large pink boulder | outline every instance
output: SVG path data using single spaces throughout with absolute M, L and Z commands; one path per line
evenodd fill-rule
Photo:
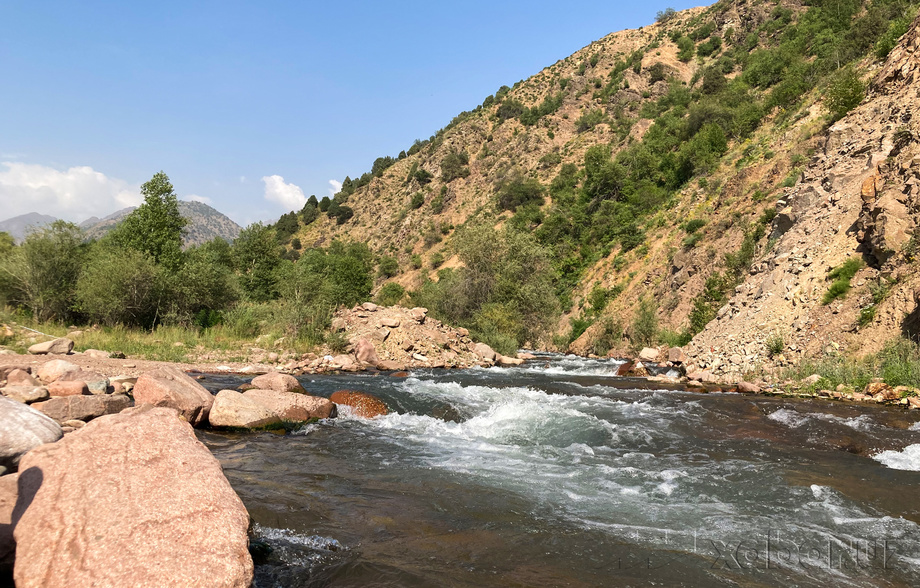
M 96 586 L 177 587 L 208 586 L 234 588 L 249 588 L 253 578 L 253 565 L 248 550 L 248 512 L 222 473 L 220 464 L 196 438 L 192 427 L 173 410 L 146 406 L 98 419 L 60 441 L 29 452 L 20 463 L 19 494 L 21 503 L 30 505 L 23 512 L 14 513 L 14 535 L 16 542 L 15 583 L 18 588 L 72 588 Z
M 175 367 L 162 367 L 139 377 L 133 389 L 132 394 L 137 405 L 149 404 L 154 406 L 172 408 L 176 410 L 189 422 L 194 426 L 205 426 L 208 421 L 208 415 L 214 399 L 210 392 L 185 373 Z
M 28 372 L 21 369 L 13 369 L 7 376 L 7 386 L 39 386 L 42 384 Z
M 298 380 L 294 377 L 290 375 L 277 372 L 270 372 L 254 378 L 250 383 L 258 389 L 262 389 L 273 390 L 283 392 L 290 392 L 305 393 L 304 389 Z
M 328 418 L 336 416 L 336 404 L 325 398 L 287 392 L 255 389 L 246 391 L 243 395 L 266 407 L 285 421 L 296 422 L 306 421 L 316 418 Z
M 47 387 L 50 396 L 55 397 L 89 395 L 90 392 L 86 383 L 82 381 L 70 381 L 58 380 L 48 384 Z

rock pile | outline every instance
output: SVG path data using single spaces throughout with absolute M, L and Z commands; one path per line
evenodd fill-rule
M 371 367 L 383 370 L 400 371 L 413 368 L 463 368 L 481 365 L 520 365 L 524 360 L 499 355 L 486 344 L 473 342 L 466 329 L 450 327 L 428 316 L 426 308 L 385 307 L 367 302 L 353 308 L 338 311 L 332 321 L 332 331 L 342 334 L 347 342 L 347 354 L 329 355 L 323 357 L 309 356 L 298 362 L 291 362 L 283 368 L 293 373 L 320 373 L 332 371 L 360 371 Z

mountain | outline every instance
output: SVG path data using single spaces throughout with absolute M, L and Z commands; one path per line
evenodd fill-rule
M 185 246 L 199 245 L 219 236 L 228 241 L 233 241 L 243 229 L 228 217 L 206 204 L 199 202 L 179 201 L 179 210 L 183 217 L 189 220 L 184 240 Z M 103 236 L 135 209 L 130 207 L 118 211 L 102 219 L 92 218 L 79 225 L 86 231 L 88 237 L 97 239 Z
M 858 353 L 902 332 L 903 315 L 918 312 L 909 294 L 914 278 L 899 277 L 898 286 L 878 310 L 867 326 L 857 325 L 878 279 L 914 274 L 887 266 L 880 258 L 904 260 L 917 209 L 912 203 L 865 208 L 854 200 L 868 175 L 913 194 L 915 183 L 892 166 L 914 165 L 909 161 L 889 161 L 892 145 L 913 145 L 919 135 L 912 115 L 918 99 L 903 88 L 895 101 L 887 95 L 897 83 L 909 88 L 897 59 L 911 59 L 916 42 L 908 3 L 852 0 L 825 11 L 822 2 L 722 0 L 713 6 L 663 14 L 654 25 L 610 34 L 509 88 L 504 87 L 433 135 L 394 157 L 379 157 L 369 173 L 345 181 L 328 214 L 304 214 L 294 235 L 305 245 L 319 245 L 337 238 L 367 242 L 376 253 L 397 258 L 400 270 L 392 279 L 412 291 L 439 279 L 438 270 L 460 263 L 454 252 L 465 225 L 517 226 L 551 250 L 557 273 L 556 289 L 564 309 L 553 338 L 541 345 L 583 353 L 604 353 L 623 331 L 635 343 L 644 339 L 637 320 L 650 313 L 659 330 L 658 342 L 687 343 L 696 366 L 711 368 L 719 356 L 733 373 L 770 360 L 777 334 L 791 357 L 822 353 L 831 342 Z M 823 305 L 821 291 L 833 282 L 827 273 L 849 255 L 866 257 L 844 304 Z M 750 306 L 767 294 L 777 311 L 752 312 Z M 816 325 L 833 317 L 834 331 L 823 331 Z M 876 71 L 891 73 L 874 75 L 868 97 L 864 82 Z M 868 339 L 859 330 L 878 331 Z
M 0 223 L 0 231 L 7 232 L 14 238 L 16 242 L 21 242 L 30 230 L 40 228 L 57 220 L 55 217 L 38 213 L 32 212 L 5 220 Z

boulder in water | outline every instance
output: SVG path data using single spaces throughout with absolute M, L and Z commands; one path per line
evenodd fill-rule
M 247 428 L 260 428 L 281 424 L 281 418 L 271 410 L 252 398 L 233 390 L 222 390 L 216 396 L 213 404 L 209 413 L 209 423 L 214 427 Z
M 334 393 L 330 396 L 330 400 L 336 404 L 350 407 L 353 415 L 365 418 L 371 418 L 381 415 L 385 415 L 389 412 L 385 403 L 377 397 L 363 392 L 350 390 L 342 390 Z
M 375 366 L 380 362 L 374 346 L 371 342 L 364 338 L 359 338 L 355 344 L 355 357 L 359 362 L 369 364 Z
M 270 390 L 253 389 L 243 392 L 244 396 L 263 406 L 278 416 L 281 420 L 293 422 L 303 422 L 313 419 L 328 418 L 336 416 L 336 407 L 333 402 L 325 398 L 303 394 Z

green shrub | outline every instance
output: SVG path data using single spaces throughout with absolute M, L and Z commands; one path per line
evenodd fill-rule
M 544 188 L 540 182 L 533 178 L 526 178 L 517 174 L 502 182 L 497 189 L 498 208 L 501 210 L 507 210 L 516 211 L 518 207 L 525 206 L 532 203 L 538 205 L 542 205 L 544 201 Z
M 865 86 L 853 66 L 839 69 L 829 80 L 825 94 L 825 103 L 833 118 L 837 119 L 841 118 L 848 112 L 860 104 L 865 96 Z
M 700 218 L 696 218 L 688 221 L 684 223 L 683 228 L 685 232 L 689 235 L 694 233 L 707 224 L 706 220 Z
M 591 350 L 595 355 L 604 356 L 613 348 L 621 344 L 623 337 L 623 328 L 619 321 L 611 317 L 606 317 L 600 324 L 600 328 L 591 346 Z
M 378 277 L 388 278 L 396 275 L 399 271 L 399 265 L 397 259 L 391 256 L 382 256 L 378 262 Z
M 677 56 L 680 61 L 687 62 L 693 57 L 695 49 L 695 44 L 689 37 L 683 36 L 677 40 L 678 52 Z
M 844 297 L 851 287 L 851 280 L 855 275 L 864 265 L 863 260 L 857 257 L 853 257 L 829 272 L 827 278 L 833 281 L 822 299 L 822 304 L 826 305 L 835 300 Z
M 469 155 L 464 151 L 451 150 L 443 159 L 441 165 L 441 181 L 448 183 L 458 178 L 464 178 L 470 175 L 470 170 L 467 166 L 469 163 Z
M 406 295 L 406 291 L 404 287 L 395 282 L 388 282 L 382 286 L 375 299 L 377 304 L 384 306 L 391 306 L 399 304 Z
M 599 108 L 585 111 L 576 121 L 576 132 L 583 132 L 594 129 L 599 124 L 606 122 L 606 114 L 603 109 Z
M 410 205 L 411 209 L 417 209 L 424 205 L 425 200 L 423 192 L 415 192 L 411 198 Z
M 766 343 L 765 341 L 767 351 L 770 357 L 776 356 L 782 353 L 785 348 L 785 340 L 782 334 L 778 332 L 775 332 L 767 338 Z
M 434 252 L 430 257 L 430 266 L 435 269 L 441 266 L 444 262 L 444 255 L 440 252 Z
M 653 298 L 647 297 L 641 297 L 638 308 L 633 318 L 630 329 L 631 340 L 633 345 L 637 349 L 650 346 L 655 343 L 658 335 L 658 319 L 657 315 L 658 307 Z
M 907 31 L 911 22 L 911 18 L 900 18 L 891 22 L 886 32 L 880 37 L 876 43 L 874 52 L 877 59 L 884 60 L 896 45 L 898 41 Z
M 418 254 L 413 254 L 410 259 L 411 264 L 414 269 L 420 269 L 422 266 L 422 257 Z

